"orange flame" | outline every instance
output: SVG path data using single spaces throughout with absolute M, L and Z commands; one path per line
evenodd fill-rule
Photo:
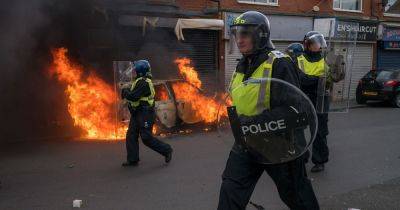
M 53 61 L 53 65 L 50 71 L 51 75 L 57 78 L 58 81 L 66 85 L 65 92 L 69 100 L 68 105 L 68 110 L 76 126 L 80 127 L 84 132 L 81 138 L 106 140 L 121 139 L 125 137 L 127 126 L 122 124 L 117 124 L 115 113 L 115 106 L 118 101 L 118 97 L 112 86 L 108 84 L 92 72 L 87 76 L 85 76 L 83 67 L 70 61 L 67 55 L 68 50 L 64 48 L 59 48 L 52 51 Z M 218 108 L 220 112 L 219 116 L 227 116 L 226 109 L 226 104 L 220 103 L 213 97 L 208 97 L 202 94 L 200 89 L 202 84 L 195 69 L 191 64 L 191 60 L 187 58 L 181 58 L 174 61 L 178 65 L 179 73 L 185 78 L 186 82 L 173 83 L 172 87 L 177 99 L 189 104 L 194 111 L 197 118 L 207 123 L 211 123 L 216 121 L 218 116 Z M 167 89 L 157 91 L 156 99 L 161 101 L 169 99 Z M 159 128 L 154 124 L 153 133 L 159 132 Z M 188 130 L 185 133 L 192 132 Z
M 196 117 L 207 123 L 211 123 L 216 121 L 218 119 L 218 115 L 223 116 L 227 116 L 226 105 L 220 103 L 214 98 L 208 97 L 204 95 L 200 92 L 201 82 L 198 77 L 196 70 L 191 65 L 190 59 L 186 58 L 179 58 L 174 61 L 178 64 L 179 73 L 184 77 L 187 82 L 180 82 L 172 84 L 173 90 L 177 99 L 185 102 L 191 105 L 191 108 L 195 111 Z
M 52 51 L 53 61 L 53 66 L 50 70 L 51 75 L 55 76 L 59 81 L 67 85 L 65 92 L 69 99 L 68 110 L 74 121 L 75 126 L 77 126 L 83 129 L 84 133 L 82 137 L 92 139 L 110 139 L 123 138 L 126 130 L 126 126 L 118 126 L 117 128 L 114 107 L 117 97 L 113 88 L 93 73 L 91 73 L 85 78 L 83 74 L 83 67 L 75 64 L 70 61 L 66 55 L 68 50 L 64 48 L 59 48 Z
M 179 58 L 175 60 L 175 62 L 178 66 L 179 72 L 184 78 L 185 80 L 194 86 L 198 88 L 201 88 L 202 83 L 198 77 L 198 73 L 195 71 L 194 67 L 191 66 L 191 60 L 187 58 Z
M 166 86 L 158 86 L 158 87 L 155 92 L 155 100 L 158 101 L 165 101 L 169 100 L 168 90 L 164 87 Z

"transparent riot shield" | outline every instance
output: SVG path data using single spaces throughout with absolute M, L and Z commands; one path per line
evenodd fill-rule
M 128 109 L 128 105 L 126 101 L 121 99 L 121 92 L 123 88 L 129 88 L 132 84 L 133 77 L 132 72 L 133 71 L 132 62 L 128 61 L 115 61 L 113 62 L 114 74 L 114 85 L 116 96 L 116 126 L 119 128 L 123 127 L 127 128 L 130 118 L 130 114 Z M 122 134 L 118 136 L 123 136 L 123 134 Z
M 224 105 L 219 107 L 218 114 L 218 128 L 219 138 L 226 145 L 232 148 L 232 152 L 248 155 L 256 161 L 262 164 L 277 164 L 287 162 L 296 159 L 306 152 L 315 138 L 317 130 L 317 118 L 315 108 L 310 100 L 299 88 L 285 81 L 273 78 L 264 78 L 260 79 L 250 79 L 230 90 L 228 95 L 225 99 Z
M 318 113 L 330 113 L 334 112 L 339 113 L 345 113 L 349 111 L 350 96 L 352 89 L 351 82 L 352 84 L 352 70 L 354 59 L 354 54 L 356 51 L 356 44 L 358 33 L 358 23 L 353 23 L 349 29 L 345 31 L 341 31 L 338 36 L 339 38 L 332 39 L 331 37 L 327 36 L 327 48 L 324 52 L 325 64 L 324 76 L 320 77 L 317 94 L 316 109 Z

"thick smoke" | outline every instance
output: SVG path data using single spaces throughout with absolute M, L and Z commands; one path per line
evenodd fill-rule
M 0 133 L 1 141 L 12 141 L 26 139 L 32 139 L 55 136 L 59 134 L 61 130 L 69 136 L 73 136 L 72 123 L 66 112 L 66 105 L 63 90 L 57 83 L 49 79 L 47 72 L 50 59 L 49 50 L 53 47 L 63 46 L 74 42 L 74 36 L 71 36 L 71 28 L 76 20 L 71 17 L 67 23 L 67 17 L 79 12 L 74 5 L 80 1 L 44 0 L 27 1 L 17 0 L 13 1 L 2 2 L 0 25 L 1 29 L 0 38 L 0 65 L 2 74 L 0 78 L 1 104 L 0 114 L 1 112 Z M 79 34 L 79 23 L 75 27 Z
M 0 78 L 0 141 L 12 141 L 62 137 L 72 137 L 79 136 L 79 130 L 75 128 L 67 110 L 67 99 L 64 92 L 65 87 L 49 76 L 48 71 L 51 60 L 50 49 L 60 47 L 67 47 L 71 58 L 89 70 L 95 70 L 98 75 L 111 85 L 113 81 L 112 60 L 127 60 L 148 59 L 151 63 L 155 79 L 174 79 L 179 78 L 174 60 L 179 57 L 190 56 L 194 52 L 190 44 L 178 42 L 172 28 L 157 27 L 146 31 L 146 35 L 142 36 L 142 27 L 137 25 L 123 26 L 118 24 L 118 15 L 112 9 L 108 10 L 98 2 L 106 2 L 94 0 L 36 0 L 30 1 L 17 0 L 13 1 L 1 2 L 0 15 L 0 65 L 2 74 Z

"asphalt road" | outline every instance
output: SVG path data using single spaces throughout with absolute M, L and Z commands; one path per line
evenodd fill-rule
M 222 172 L 230 149 L 215 132 L 177 136 L 163 139 L 172 145 L 175 151 L 172 163 L 168 166 L 164 165 L 162 157 L 142 146 L 140 167 L 134 168 L 123 168 L 119 166 L 125 157 L 124 142 L 50 141 L 45 141 L 32 143 L 24 142 L 2 145 L 0 149 L 0 210 L 43 209 L 72 209 L 72 202 L 75 198 L 83 200 L 83 209 L 107 209 L 123 210 L 127 209 L 150 210 L 154 209 L 195 210 L 207 210 L 216 209 Z M 351 109 L 348 114 L 331 114 L 329 123 L 331 132 L 328 139 L 331 150 L 330 160 L 324 172 L 317 174 L 309 174 L 322 209 L 345 209 L 349 208 L 368 209 L 400 209 L 400 110 L 381 104 L 370 107 Z M 259 181 L 251 200 L 267 209 L 287 209 L 281 201 L 270 178 L 265 173 Z

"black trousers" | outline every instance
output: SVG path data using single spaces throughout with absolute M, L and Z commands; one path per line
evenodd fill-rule
M 329 149 L 327 143 L 327 137 L 329 133 L 328 124 L 328 116 L 330 104 L 329 96 L 325 96 L 323 102 L 324 100 L 324 104 L 323 104 L 325 112 L 317 114 L 318 122 L 318 129 L 316 137 L 313 143 L 312 150 L 312 162 L 315 164 L 323 164 L 327 162 L 328 162 L 329 156 Z
M 323 164 L 327 162 L 328 162 L 329 156 L 329 149 L 327 143 L 327 135 L 329 134 L 328 125 L 328 113 L 320 113 L 322 114 L 317 114 L 318 120 L 318 129 L 317 134 L 312 146 L 312 162 L 315 164 Z
M 318 210 L 319 206 L 310 181 L 307 177 L 305 169 L 304 159 L 300 158 L 287 163 L 275 165 L 264 165 L 254 161 L 247 152 L 231 152 L 225 169 L 222 176 L 222 183 L 220 191 L 218 210 L 245 210 L 251 196 L 258 180 L 265 170 L 273 180 L 278 190 L 281 199 L 291 210 Z
M 138 140 L 139 134 L 144 144 L 145 145 L 155 151 L 164 156 L 172 150 L 171 146 L 159 140 L 152 135 L 152 130 L 154 122 L 155 116 L 154 109 L 150 107 L 140 107 L 135 110 L 131 110 L 131 118 L 126 136 L 127 161 L 139 161 L 139 144 Z

